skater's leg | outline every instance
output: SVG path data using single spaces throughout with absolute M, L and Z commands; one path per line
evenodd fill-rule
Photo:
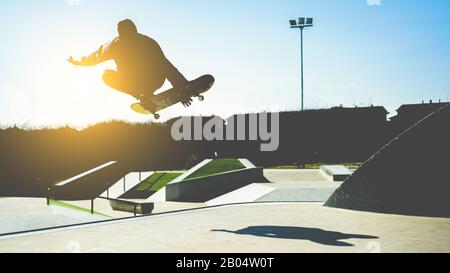
M 181 73 L 170 61 L 166 59 L 166 76 L 169 81 L 172 85 L 172 86 L 176 88 L 178 87 L 182 87 L 187 85 L 188 81 Z
M 102 78 L 105 84 L 106 84 L 110 87 L 120 92 L 128 94 L 136 98 L 136 99 L 140 99 L 141 94 L 143 93 L 143 89 L 139 87 L 139 83 L 136 83 L 129 79 L 128 79 L 119 73 L 115 71 L 111 70 L 106 70 L 104 73 Z

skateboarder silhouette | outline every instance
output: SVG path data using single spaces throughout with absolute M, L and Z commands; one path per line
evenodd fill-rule
M 102 46 L 95 52 L 78 60 L 69 56 L 68 61 L 74 65 L 81 66 L 93 66 L 109 60 L 114 60 L 117 66 L 117 71 L 111 70 L 106 70 L 102 77 L 105 84 L 116 90 L 130 95 L 141 101 L 150 101 L 154 96 L 154 92 L 161 88 L 166 79 L 177 89 L 183 90 L 189 86 L 191 82 L 186 79 L 179 71 L 165 56 L 161 48 L 156 41 L 149 37 L 139 33 L 136 26 L 130 19 L 119 22 L 118 27 L 118 32 L 119 36 L 110 42 Z M 186 108 L 192 104 L 192 96 L 187 96 L 180 100 Z

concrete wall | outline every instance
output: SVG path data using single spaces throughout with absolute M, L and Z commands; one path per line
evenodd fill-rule
M 197 179 L 188 180 L 170 184 L 166 186 L 166 201 L 187 202 L 205 202 L 238 189 L 254 183 L 265 183 L 269 181 L 264 177 L 262 168 L 250 168 L 221 174 Z

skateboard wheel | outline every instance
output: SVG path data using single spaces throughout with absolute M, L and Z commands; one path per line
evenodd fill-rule
M 200 102 L 204 101 L 205 97 L 203 96 L 199 96 L 198 99 Z
M 154 114 L 154 118 L 157 120 L 159 120 L 161 116 L 158 114 Z

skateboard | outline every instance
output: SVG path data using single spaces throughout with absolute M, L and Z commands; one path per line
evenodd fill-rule
M 192 81 L 190 81 L 188 85 L 182 88 L 172 88 L 166 91 L 152 97 L 150 102 L 142 101 L 132 104 L 131 108 L 134 112 L 145 115 L 153 115 L 156 120 L 160 118 L 159 112 L 176 104 L 180 103 L 185 100 L 191 98 L 198 98 L 200 102 L 204 100 L 204 96 L 202 95 L 210 90 L 214 84 L 215 80 L 213 76 L 209 75 L 204 75 Z

